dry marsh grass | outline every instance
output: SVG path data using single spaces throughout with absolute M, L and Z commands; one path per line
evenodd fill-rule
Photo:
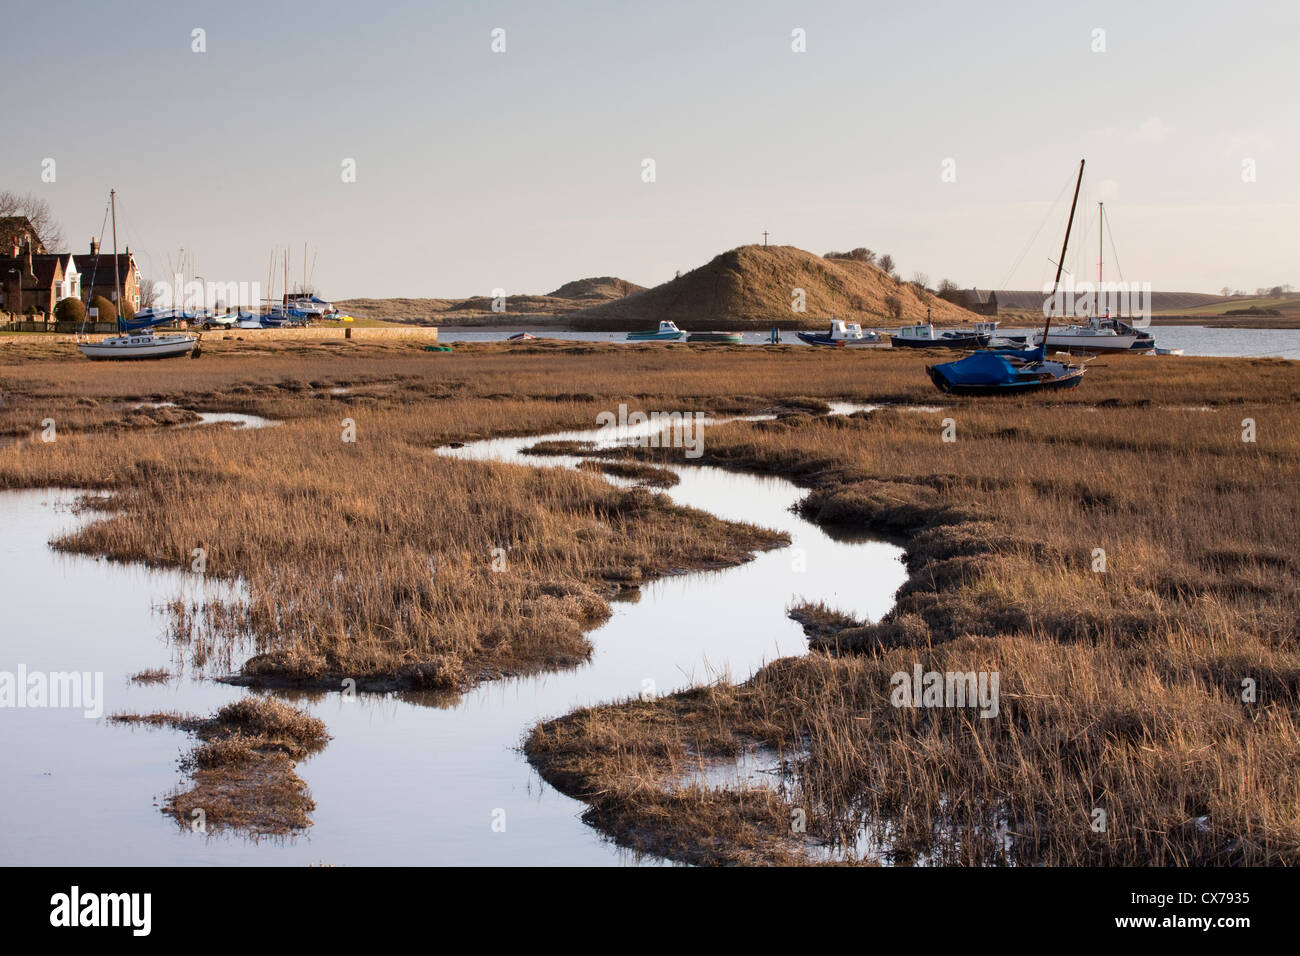
M 710 430 L 705 462 L 790 475 L 811 488 L 801 510 L 823 524 L 904 537 L 910 576 L 886 620 L 865 625 L 824 606 L 792 609 L 809 633 L 813 654 L 771 664 L 742 686 L 717 685 L 650 703 L 634 701 L 578 712 L 535 728 L 526 749 L 547 778 L 590 801 L 592 820 L 642 850 L 660 846 L 692 862 L 781 862 L 825 844 L 857 859 L 868 836 L 892 862 L 1173 865 L 1275 865 L 1300 863 L 1300 781 L 1286 769 L 1300 759 L 1300 560 L 1300 427 L 1293 391 L 1300 369 L 1267 365 L 1286 385 L 1231 374 L 1182 408 L 1155 404 L 1123 397 L 1096 408 L 970 402 L 932 414 L 893 410 L 844 418 L 730 424 Z M 742 815 L 741 793 L 675 789 L 670 782 L 693 760 L 728 760 L 754 743 L 795 755 L 786 795 L 754 836 L 753 802 Z M 900 709 L 890 705 L 891 675 L 924 671 L 1001 674 L 1001 715 L 987 720 L 966 709 Z M 808 836 L 789 832 L 793 807 L 808 814 Z M 958 440 L 941 442 L 943 417 L 955 418 Z M 1243 443 L 1243 418 L 1254 418 L 1257 441 Z M 1104 832 L 1093 829 L 1097 809 L 1108 815 Z
M 168 794 L 162 811 L 175 819 L 180 828 L 190 829 L 200 820 L 205 833 L 228 829 L 255 836 L 288 834 L 311 826 L 310 812 L 316 807 L 304 783 L 295 773 L 296 762 L 323 748 L 329 740 L 323 721 L 297 708 L 272 698 L 246 696 L 221 707 L 210 719 L 167 712 L 144 715 L 116 714 L 109 719 L 116 724 L 177 728 L 196 735 L 200 741 L 181 761 L 181 767 L 190 776 L 190 787 Z
M 580 711 L 535 728 L 526 749 L 547 779 L 590 802 L 589 819 L 627 844 L 695 862 L 804 862 L 811 844 L 846 846 L 874 833 L 898 862 L 1209 864 L 1300 863 L 1297 588 L 1300 368 L 1286 361 L 1122 358 L 1095 364 L 1080 390 L 1045 400 L 962 402 L 938 396 L 923 376 L 927 354 L 837 354 L 790 347 L 705 350 L 531 343 L 526 347 L 472 346 L 434 357 L 404 343 L 217 343 L 199 359 L 124 371 L 70 359 L 39 343 L 0 350 L 0 435 L 33 436 L 53 416 L 60 438 L 0 449 L 0 487 L 68 486 L 112 491 L 109 517 L 60 542 L 61 547 L 186 568 L 195 547 L 207 548 L 209 573 L 248 581 L 250 599 L 199 622 L 195 631 L 255 637 L 245 679 L 329 683 L 341 675 L 432 688 L 583 659 L 588 629 L 618 589 L 679 569 L 733 563 L 780 538 L 673 507 L 643 488 L 623 491 L 580 471 L 545 471 L 451 460 L 431 453 L 441 443 L 591 426 L 599 412 L 619 407 L 728 413 L 780 410 L 777 420 L 710 426 L 700 462 L 787 475 L 809 488 L 802 512 L 828 527 L 901 536 L 912 575 L 885 621 L 854 622 L 831 608 L 805 610 L 813 652 L 772 663 L 748 681 Z M 889 676 L 917 665 L 939 671 L 997 670 L 1002 706 L 995 720 L 954 709 L 896 709 L 889 704 Z M 672 786 L 684 769 L 758 745 L 789 755 L 792 771 L 784 791 Z M 261 432 L 122 424 L 123 404 L 172 400 L 188 410 L 255 412 L 285 423 Z M 837 400 L 933 404 L 937 413 L 896 409 L 828 419 L 823 403 Z M 670 450 L 645 450 L 643 465 L 678 463 Z M 789 832 L 793 809 L 807 812 L 807 835 Z M 340 442 L 342 418 L 356 422 L 357 443 Z M 941 419 L 955 419 L 957 442 L 941 442 Z M 237 738 L 210 759 L 242 759 Z M 1243 418 L 1254 418 L 1258 441 L 1242 443 Z M 1107 830 L 1092 829 L 1093 810 L 1107 811 Z M 1255 681 L 1257 700 L 1241 700 L 1244 679 Z M 504 549 L 506 571 L 492 571 L 494 548 Z M 1092 571 L 1096 548 L 1105 549 L 1106 572 Z

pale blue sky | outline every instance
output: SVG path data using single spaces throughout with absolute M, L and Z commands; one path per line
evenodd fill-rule
M 183 245 L 207 279 L 264 282 L 272 246 L 291 247 L 296 279 L 307 241 L 317 287 L 329 297 L 546 292 L 575 277 L 612 274 L 649 286 L 770 231 L 771 241 L 821 252 L 860 245 L 893 254 L 901 271 L 988 287 L 1032 288 L 1049 279 L 1066 212 L 1046 217 L 1082 157 L 1088 158 L 1083 225 L 1070 268 L 1096 274 L 1095 200 L 1105 198 L 1124 276 L 1166 290 L 1214 291 L 1300 281 L 1300 138 L 1295 61 L 1300 11 L 1294 3 L 1088 3 L 1071 5 L 820 2 L 371 2 L 236 2 L 64 3 L 10 9 L 0 39 L 6 136 L 0 142 L 0 187 L 49 197 L 74 252 L 98 232 L 109 187 L 120 191 L 120 232 L 148 275 L 161 279 Z M 191 53 L 191 30 L 206 29 L 207 53 Z M 492 28 L 506 29 L 506 53 L 490 52 Z M 807 53 L 790 51 L 795 27 L 807 30 Z M 357 182 L 341 182 L 341 161 L 356 159 Z M 657 182 L 640 181 L 645 157 L 657 161 Z M 40 181 L 45 157 L 57 162 L 57 182 Z M 1092 53 L 1093 29 L 1105 29 L 1106 53 Z M 1242 183 L 1242 160 L 1256 162 L 1257 182 Z M 956 160 L 956 183 L 940 180 L 945 158 Z M 1047 223 L 1014 273 L 1011 267 L 1043 222 Z

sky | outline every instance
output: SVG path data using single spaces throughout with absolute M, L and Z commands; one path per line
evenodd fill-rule
M 988 288 L 1035 289 L 1052 278 L 1079 159 L 1088 159 L 1068 274 L 1096 278 L 1096 202 L 1104 199 L 1114 246 L 1106 250 L 1108 278 L 1150 282 L 1155 290 L 1212 292 L 1300 282 L 1300 85 L 1294 63 L 1300 6 L 1290 2 L 1021 4 L 812 2 L 502 2 L 86 2 L 13 6 L 1 31 L 0 188 L 47 197 L 74 253 L 101 232 L 109 188 L 118 190 L 119 235 L 149 278 L 165 279 L 182 256 L 207 281 L 265 283 L 272 256 L 291 250 L 291 282 L 310 281 L 326 298 L 545 293 L 576 277 L 611 275 L 652 286 L 738 245 L 768 241 L 820 253 L 862 246 L 893 255 L 900 273 Z M 504 30 L 504 52 L 493 52 L 494 30 Z

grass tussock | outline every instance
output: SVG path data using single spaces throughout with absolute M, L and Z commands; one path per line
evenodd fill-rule
M 110 719 L 116 723 L 181 729 L 196 735 L 201 741 L 180 763 L 191 779 L 188 788 L 171 793 L 163 804 L 163 812 L 173 817 L 181 828 L 192 829 L 199 820 L 207 833 L 227 829 L 253 835 L 283 835 L 311 826 L 310 813 L 315 807 L 305 784 L 295 773 L 296 762 L 323 748 L 329 739 L 323 721 L 275 698 L 246 696 L 223 706 L 212 718 L 200 718 L 168 712 L 145 715 L 117 714 Z

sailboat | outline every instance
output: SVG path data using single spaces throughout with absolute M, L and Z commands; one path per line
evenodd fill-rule
M 115 190 L 110 190 L 110 203 L 112 211 L 113 256 L 116 299 L 119 307 L 117 322 L 119 334 L 97 342 L 78 342 L 78 349 L 90 360 L 130 360 L 170 358 L 196 353 L 199 340 L 197 335 L 181 334 L 155 335 L 151 328 L 130 333 L 120 312 L 122 302 L 120 272 L 118 265 L 115 200 Z
M 1085 370 L 1083 365 L 1046 360 L 1046 350 L 1051 328 L 1052 310 L 1048 309 L 1043 332 L 1037 348 L 978 351 L 961 360 L 926 367 L 927 372 L 937 388 L 949 394 L 969 396 L 1012 395 L 1047 390 L 1073 389 L 1081 383 Z M 1085 162 L 1081 160 L 1066 231 L 1054 281 L 1054 290 L 1058 288 L 1078 199 Z
M 1108 314 L 1102 316 L 1094 314 L 1086 323 L 1064 326 L 1049 334 L 1045 344 L 1059 350 L 1089 354 L 1146 353 L 1156 348 L 1155 339 L 1150 333 L 1140 330 Z M 1105 220 L 1104 203 L 1099 202 L 1099 228 L 1098 295 L 1096 312 L 1100 311 L 1103 285 Z

